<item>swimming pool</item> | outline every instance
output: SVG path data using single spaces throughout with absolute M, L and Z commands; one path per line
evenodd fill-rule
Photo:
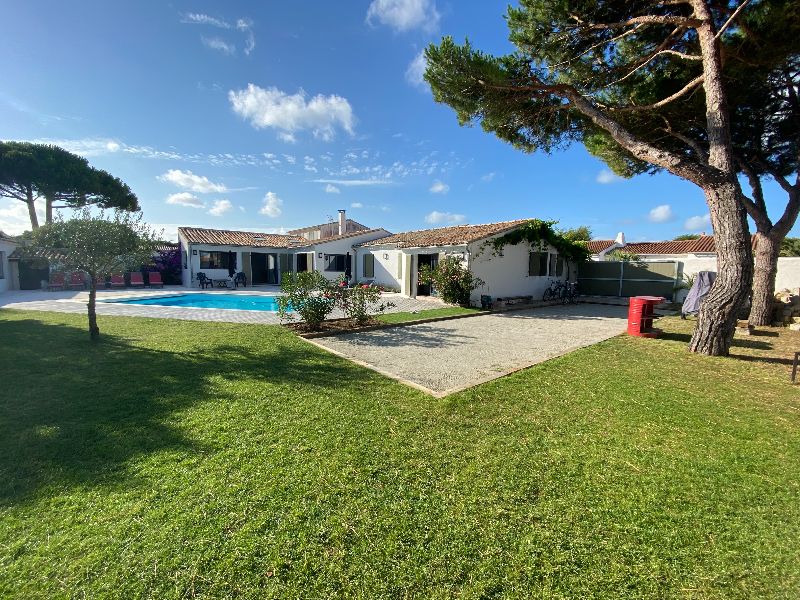
M 194 293 L 165 296 L 131 298 L 105 301 L 112 303 L 145 305 L 174 307 L 184 307 L 265 311 L 277 312 L 278 308 L 275 296 L 259 295 Z

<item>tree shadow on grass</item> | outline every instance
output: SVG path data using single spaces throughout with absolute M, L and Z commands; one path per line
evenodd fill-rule
M 46 487 L 110 485 L 136 477 L 125 468 L 131 459 L 168 450 L 190 457 L 207 448 L 179 425 L 175 413 L 205 402 L 235 402 L 227 382 L 247 381 L 266 390 L 269 383 L 327 387 L 354 377 L 355 366 L 304 345 L 273 343 L 254 349 L 198 340 L 198 350 L 189 352 L 155 350 L 133 345 L 129 340 L 104 333 L 100 342 L 90 343 L 85 329 L 27 319 L 0 321 L 0 364 L 5 365 L 0 398 L 0 506 L 23 502 Z
M 772 350 L 773 346 L 771 343 L 763 341 L 738 338 L 734 338 L 731 348 L 743 348 L 761 350 Z M 682 342 L 687 344 L 691 341 L 692 333 L 670 332 L 662 332 L 659 337 L 659 339 L 670 341 Z

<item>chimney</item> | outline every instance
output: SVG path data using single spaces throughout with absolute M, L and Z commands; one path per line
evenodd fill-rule
M 346 233 L 346 210 L 341 209 L 337 211 L 339 212 L 338 222 L 339 226 L 338 229 L 338 235 L 342 235 Z
M 625 246 L 626 244 L 625 236 L 623 232 L 619 232 L 615 240 L 615 243 Z

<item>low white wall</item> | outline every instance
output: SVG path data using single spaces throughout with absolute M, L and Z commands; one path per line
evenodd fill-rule
M 797 293 L 797 288 L 800 288 L 800 257 L 779 257 L 778 262 L 778 266 L 776 278 L 776 290 L 789 289 Z
M 479 250 L 484 241 L 469 244 L 470 256 L 470 268 L 475 275 L 484 281 L 484 285 L 474 291 L 471 299 L 474 304 L 479 304 L 481 295 L 491 295 L 494 299 L 515 296 L 532 296 L 536 300 L 540 300 L 553 279 L 566 280 L 568 271 L 572 273 L 574 268 L 567 269 L 566 262 L 561 276 L 528 276 L 530 246 L 527 242 L 514 245 L 508 245 L 503 248 L 502 255 L 493 255 L 490 247 Z M 556 253 L 554 248 L 548 247 L 547 252 Z
M 2 253 L 2 263 L 0 266 L 0 271 L 2 274 L 2 278 L 0 278 L 0 293 L 10 290 L 18 288 L 18 282 L 14 283 L 12 280 L 11 266 L 8 257 L 16 247 L 16 244 L 4 240 L 0 240 L 0 253 Z

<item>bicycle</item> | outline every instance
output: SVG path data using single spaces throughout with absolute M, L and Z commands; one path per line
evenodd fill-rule
M 564 286 L 564 291 L 562 299 L 563 304 L 576 304 L 578 300 L 578 286 L 577 282 L 567 282 Z
M 562 281 L 555 280 L 551 280 L 549 287 L 545 290 L 543 296 L 542 300 L 546 302 L 553 301 L 558 299 L 562 299 L 565 291 L 565 286 Z

